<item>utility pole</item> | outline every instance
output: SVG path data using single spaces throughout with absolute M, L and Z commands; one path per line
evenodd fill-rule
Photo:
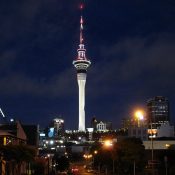
M 168 171 L 167 162 L 167 156 L 165 156 L 164 159 L 165 165 L 166 175 L 168 175 Z
M 135 175 L 136 171 L 135 159 L 134 161 L 134 175 Z

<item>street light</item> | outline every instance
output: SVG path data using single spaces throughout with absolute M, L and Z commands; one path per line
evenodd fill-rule
M 95 156 L 96 154 L 97 156 L 98 152 L 97 150 L 94 150 L 92 157 L 92 161 L 93 165 L 94 168 Z
M 96 150 L 95 149 L 94 154 L 98 154 L 98 151 Z
M 113 148 L 113 144 L 112 140 L 105 140 L 104 143 L 104 147 L 107 149 L 113 149 L 111 150 L 115 149 Z M 115 172 L 115 161 L 113 152 L 112 153 L 112 169 L 113 175 Z
M 109 148 L 113 146 L 113 142 L 110 140 L 105 140 L 104 142 L 104 146 L 107 148 Z
M 135 112 L 135 116 L 136 118 L 138 123 L 138 127 L 140 127 L 140 121 L 143 121 L 144 119 L 144 112 L 142 110 L 138 110 Z
M 50 175 L 50 154 L 47 154 L 48 164 L 48 175 Z

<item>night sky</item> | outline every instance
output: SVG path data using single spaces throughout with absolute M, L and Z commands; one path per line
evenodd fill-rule
M 84 35 L 87 52 L 87 57 L 91 60 L 92 64 L 87 73 L 86 94 L 86 127 L 90 127 L 90 121 L 94 115 L 98 120 L 111 121 L 115 129 L 120 126 L 122 117 L 131 117 L 134 110 L 139 107 L 145 107 L 147 100 L 155 96 L 161 95 L 167 97 L 170 102 L 170 109 L 171 119 L 175 120 L 175 86 L 175 0 L 83 0 L 86 4 L 83 13 L 85 26 L 84 27 Z M 44 127 L 55 117 L 60 117 L 64 119 L 66 128 L 74 129 L 78 129 L 78 87 L 76 77 L 76 71 L 72 64 L 73 59 L 77 58 L 77 50 L 79 42 L 79 22 L 81 14 L 79 8 L 80 0 L 27 0 L 23 1 L 7 0 L 0 0 L 0 105 L 7 118 L 15 118 L 20 120 L 26 124 L 39 124 Z

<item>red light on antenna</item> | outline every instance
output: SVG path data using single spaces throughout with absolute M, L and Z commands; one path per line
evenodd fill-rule
M 83 4 L 80 4 L 80 8 L 81 10 L 85 7 L 84 6 Z

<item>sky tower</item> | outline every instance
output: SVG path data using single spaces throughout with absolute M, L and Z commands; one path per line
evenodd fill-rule
M 86 51 L 84 43 L 83 34 L 83 18 L 81 15 L 80 22 L 80 42 L 78 50 L 77 49 L 78 54 L 77 58 L 73 61 L 73 64 L 77 71 L 77 78 L 79 90 L 79 123 L 78 130 L 81 131 L 85 131 L 85 86 L 86 82 L 87 68 L 90 66 L 91 62 L 86 57 Z M 82 10 L 82 5 L 81 8 Z

